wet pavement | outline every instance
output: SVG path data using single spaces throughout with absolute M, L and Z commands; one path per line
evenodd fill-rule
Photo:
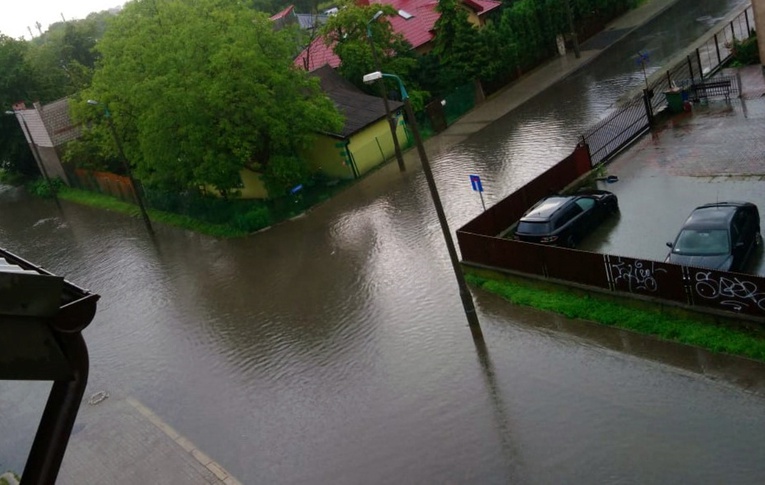
M 608 174 L 618 176 L 619 182 L 610 184 L 600 183 L 601 187 L 616 193 L 620 201 L 620 217 L 598 229 L 591 240 L 582 243 L 581 248 L 612 254 L 663 261 L 668 251 L 665 243 L 673 239 L 687 216 L 697 205 L 726 200 L 745 200 L 757 204 L 762 215 L 765 211 L 765 132 L 765 82 L 760 65 L 741 68 L 742 97 L 729 100 L 712 98 L 707 103 L 694 103 L 691 111 L 664 118 L 659 125 L 607 165 Z M 765 258 L 760 247 L 745 271 L 765 276 Z M 726 74 L 736 75 L 735 69 Z
M 84 334 L 92 354 L 88 393 L 108 389 L 115 400 L 84 411 L 65 460 L 73 460 L 80 483 L 103 483 L 87 475 L 89 460 L 110 467 L 109 483 L 146 483 L 125 478 L 131 468 L 158 469 L 166 483 L 196 483 L 183 475 L 189 453 L 168 434 L 156 435 L 126 396 L 135 397 L 171 427 L 245 483 L 483 483 L 763 483 L 762 434 L 764 365 L 664 343 L 513 305 L 480 291 L 474 296 L 491 357 L 472 343 L 416 152 L 408 152 L 406 174 L 388 164 L 305 216 L 242 240 L 218 240 L 159 224 L 155 240 L 147 237 L 140 220 L 63 202 L 60 213 L 51 201 L 26 197 L 22 191 L 0 186 L 0 240 L 30 259 L 102 295 L 98 314 Z M 699 30 L 698 11 L 722 17 L 729 9 L 718 0 L 686 0 L 654 22 L 659 32 L 641 29 L 597 59 L 590 50 L 578 61 L 569 53 L 491 99 L 427 145 L 452 230 L 473 217 L 481 205 L 469 188 L 467 174 L 481 170 L 490 203 L 559 159 L 556 151 L 570 151 L 577 136 L 564 128 L 588 124 L 575 106 L 567 111 L 549 106 L 586 62 L 580 89 L 591 88 L 585 100 L 587 116 L 598 116 L 610 97 L 614 77 L 629 81 L 635 44 L 667 44 L 678 32 L 665 28 L 687 10 L 680 48 Z M 0 457 L 15 470 L 27 449 L 47 391 L 26 382 L 0 387 L 0 435 L 20 437 L 12 443 L 0 442 Z M 654 0 L 629 15 L 634 21 L 617 28 L 630 30 L 676 1 Z M 119 439 L 132 449 L 120 462 Z M 551 94 L 541 91 L 567 75 Z M 526 143 L 523 157 L 513 149 Z

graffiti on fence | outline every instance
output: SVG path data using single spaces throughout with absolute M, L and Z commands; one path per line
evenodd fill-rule
M 651 261 L 631 260 L 625 261 L 620 257 L 610 257 L 608 265 L 610 277 L 614 285 L 620 289 L 625 289 L 630 292 L 639 291 L 657 292 L 659 286 L 657 278 L 659 274 L 668 272 L 663 268 L 657 268 L 655 262 Z
M 765 292 L 760 291 L 756 283 L 731 275 L 714 275 L 708 271 L 697 271 L 694 278 L 694 290 L 697 295 L 707 300 L 718 300 L 720 305 L 730 307 L 737 312 L 745 308 L 758 308 L 765 311 Z

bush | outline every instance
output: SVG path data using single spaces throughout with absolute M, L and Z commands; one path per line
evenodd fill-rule
M 54 194 L 59 192 L 64 185 L 60 178 L 56 178 L 54 179 L 50 179 L 50 183 L 43 179 L 36 179 L 27 183 L 25 186 L 27 191 L 36 196 L 46 198 L 52 198 Z
M 729 46 L 732 52 L 733 59 L 732 64 L 734 66 L 740 66 L 758 64 L 760 63 L 759 49 L 755 33 L 752 31 L 749 38 L 742 40 L 734 39 L 732 43 Z
M 233 222 L 233 226 L 237 229 L 248 232 L 252 232 L 261 229 L 270 225 L 271 221 L 270 213 L 267 207 L 256 207 L 243 214 L 237 214 Z

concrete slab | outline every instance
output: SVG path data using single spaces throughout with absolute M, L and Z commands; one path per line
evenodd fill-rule
M 57 483 L 77 485 L 98 483 L 120 485 L 148 483 L 173 485 L 182 484 L 240 485 L 239 481 L 214 460 L 199 449 L 140 402 L 129 396 L 110 397 L 95 405 L 82 404 L 59 475 Z

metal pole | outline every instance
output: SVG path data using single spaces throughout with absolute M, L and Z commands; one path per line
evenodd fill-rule
M 567 15 L 574 51 L 576 59 L 580 58 L 580 51 L 577 34 L 575 29 L 573 17 L 573 12 L 571 6 L 570 0 L 565 0 L 566 4 Z
M 398 163 L 399 168 L 402 172 L 406 170 L 402 152 L 399 143 L 397 135 L 397 128 L 395 119 L 391 115 L 389 104 L 385 90 L 384 83 L 380 82 L 380 86 L 381 96 L 383 100 L 386 115 L 389 125 L 394 146 L 395 155 Z M 375 21 L 378 16 L 377 14 L 367 25 L 367 37 L 371 51 L 376 70 L 382 72 L 379 59 L 376 53 L 372 37 L 371 30 L 369 23 Z
M 10 112 L 15 114 L 21 119 L 26 136 L 31 144 L 34 157 L 43 176 L 46 181 L 53 198 L 60 211 L 61 209 L 61 205 L 56 193 L 56 191 L 48 174 L 45 166 L 27 123 L 23 115 L 14 111 Z
M 448 250 L 450 259 L 457 281 L 462 302 L 471 332 L 474 340 L 483 340 L 483 335 L 471 295 L 468 288 L 461 268 L 445 214 L 443 209 L 429 162 L 414 115 L 409 98 L 405 97 L 404 104 L 417 147 L 418 152 L 438 218 Z
M 122 163 L 130 182 L 132 189 L 134 193 L 145 225 L 150 235 L 154 235 L 154 233 L 148 214 L 144 205 L 142 195 L 138 188 L 127 159 L 124 153 L 122 145 L 118 136 L 109 112 L 107 108 L 105 108 L 105 117 L 113 138 L 117 147 Z

